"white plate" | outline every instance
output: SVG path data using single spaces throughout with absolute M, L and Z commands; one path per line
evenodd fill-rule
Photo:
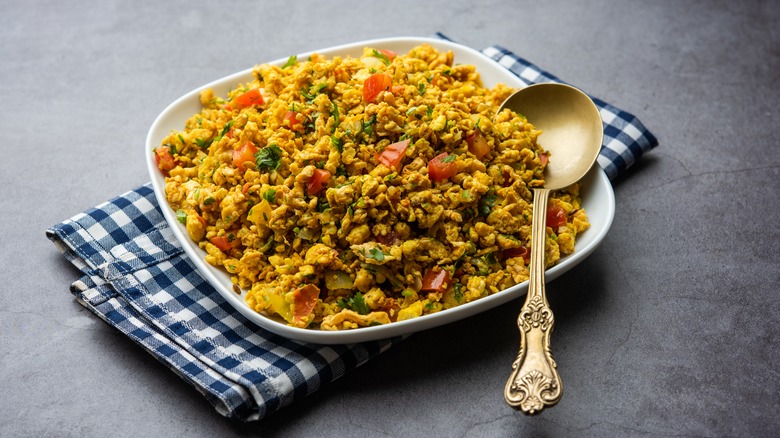
M 528 281 L 495 294 L 451 309 L 409 320 L 389 324 L 342 331 L 326 331 L 291 327 L 263 315 L 249 308 L 241 296 L 233 292 L 230 277 L 225 271 L 209 265 L 204 259 L 206 253 L 191 241 L 184 226 L 178 222 L 166 199 L 164 179 L 158 169 L 152 152 L 172 130 L 182 130 L 187 119 L 202 109 L 198 93 L 207 88 L 212 88 L 216 96 L 224 96 L 239 83 L 252 81 L 251 68 L 215 81 L 190 92 L 170 104 L 155 120 L 147 136 L 145 155 L 155 194 L 168 223 L 187 254 L 204 276 L 228 302 L 250 320 L 271 332 L 299 341 L 327 344 L 346 344 L 387 338 L 424 330 L 463 319 L 505 303 L 527 292 Z M 607 234 L 612 222 L 615 208 L 614 195 L 607 177 L 597 165 L 583 180 L 582 199 L 592 227 L 577 238 L 574 254 L 561 259 L 559 263 L 545 272 L 547 281 L 554 279 L 575 266 L 593 252 Z M 497 63 L 471 48 L 443 40 L 422 38 L 392 38 L 361 42 L 315 51 L 326 56 L 361 56 L 364 47 L 385 48 L 401 54 L 425 42 L 441 50 L 452 50 L 456 63 L 475 65 L 482 78 L 484 85 L 490 87 L 500 82 L 518 89 L 526 85 L 519 78 Z M 282 66 L 288 59 L 284 58 L 271 63 Z M 297 55 L 305 60 L 310 53 Z

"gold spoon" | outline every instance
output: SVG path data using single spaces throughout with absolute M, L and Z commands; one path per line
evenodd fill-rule
M 548 197 L 551 191 L 564 188 L 580 180 L 590 170 L 598 155 L 603 139 L 602 121 L 598 109 L 589 97 L 581 91 L 568 85 L 553 83 L 545 83 L 526 87 L 513 94 L 502 104 L 500 110 L 508 108 L 527 117 L 528 121 L 543 132 L 538 139 L 540 145 L 552 153 L 546 171 L 544 188 L 534 188 L 534 194 L 529 286 L 525 302 L 518 318 L 521 338 L 519 353 L 512 366 L 512 371 L 505 388 L 505 399 L 510 406 L 530 415 L 541 412 L 545 407 L 553 406 L 561 399 L 562 385 L 551 351 L 550 338 L 554 323 L 553 314 L 546 299 L 544 275 L 545 266 L 546 216 Z

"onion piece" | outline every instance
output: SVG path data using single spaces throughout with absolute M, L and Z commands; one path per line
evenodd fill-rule
M 361 58 L 361 60 L 366 67 L 376 69 L 380 67 L 384 63 L 379 58 L 371 56 L 369 56 Z
M 306 227 L 303 228 L 302 227 L 298 233 L 297 232 L 297 237 L 303 240 L 310 241 L 314 240 L 316 236 L 316 235 L 315 231 L 310 228 Z
M 328 290 L 349 289 L 353 289 L 353 282 L 349 275 L 345 272 L 341 271 L 327 271 L 325 275 L 325 285 Z

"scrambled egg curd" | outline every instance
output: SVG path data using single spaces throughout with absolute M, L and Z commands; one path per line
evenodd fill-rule
M 246 290 L 245 299 L 251 308 L 297 327 L 342 330 L 400 321 L 458 306 L 500 291 L 528 279 L 533 187 L 543 187 L 545 166 L 552 157 L 536 143 L 539 132 L 522 115 L 505 110 L 496 115 L 497 107 L 514 91 L 505 85 L 485 89 L 474 66 L 453 63 L 453 55 L 423 44 L 402 55 L 378 48 L 365 48 L 361 58 L 312 56 L 303 61 L 292 56 L 285 65 L 258 65 L 253 70 L 254 79 L 219 97 L 210 89 L 201 93 L 202 110 L 187 121 L 183 130 L 172 132 L 154 151 L 160 169 L 166 177 L 166 197 L 190 236 L 207 253 L 206 262 L 229 271 L 236 291 Z M 575 236 L 590 226 L 579 197 L 578 184 L 553 194 L 547 214 L 546 265 L 550 266 L 574 250 Z

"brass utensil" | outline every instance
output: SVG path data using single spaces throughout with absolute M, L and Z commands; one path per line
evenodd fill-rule
M 588 172 L 597 158 L 603 139 L 602 121 L 598 109 L 589 97 L 581 91 L 571 86 L 553 83 L 545 83 L 526 87 L 513 94 L 502 104 L 500 109 L 508 108 L 527 117 L 530 123 L 543 132 L 538 139 L 540 145 L 552 153 L 546 171 L 544 188 L 534 188 L 534 194 L 529 287 L 525 302 L 518 318 L 518 326 L 520 330 L 520 351 L 512 366 L 512 371 L 505 388 L 505 399 L 509 405 L 529 415 L 539 413 L 546 407 L 554 406 L 562 396 L 562 385 L 550 347 L 550 339 L 554 323 L 553 313 L 546 298 L 544 275 L 545 268 L 546 216 L 548 198 L 551 191 L 564 188 L 578 181 Z

